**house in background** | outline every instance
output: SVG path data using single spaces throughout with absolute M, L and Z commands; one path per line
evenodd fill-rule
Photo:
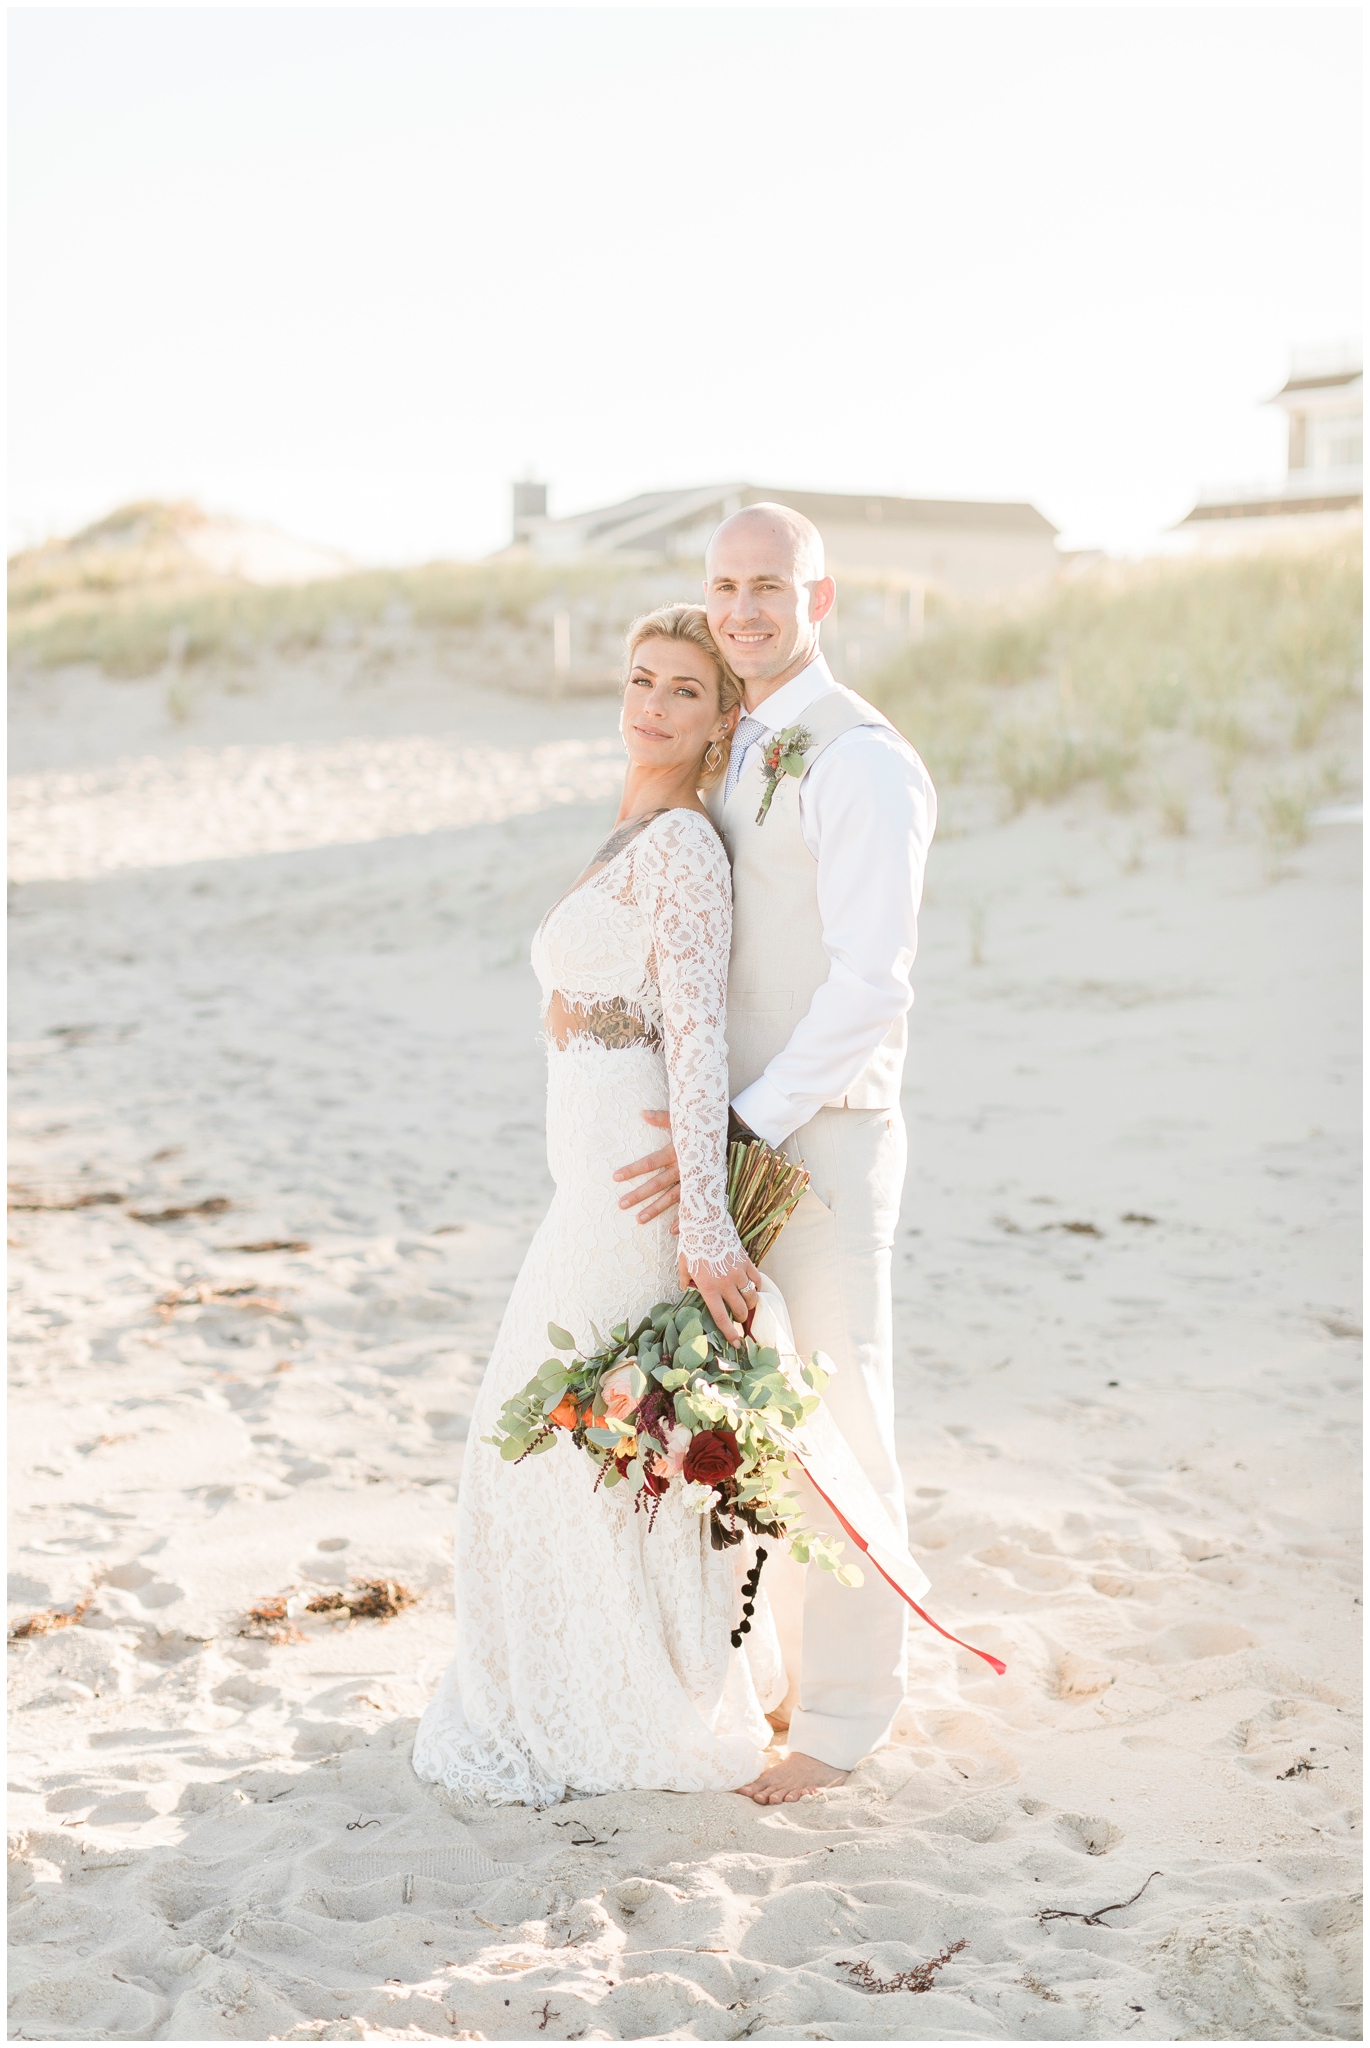
M 1295 352 L 1286 384 L 1267 402 L 1283 409 L 1288 419 L 1287 475 L 1278 482 L 1205 486 L 1195 506 L 1175 531 L 1205 550 L 1224 551 L 1318 539 L 1332 530 L 1359 525 L 1363 515 L 1362 454 L 1362 355 L 1359 343 L 1337 343 Z
M 607 555 L 641 567 L 700 561 L 711 532 L 728 514 L 761 501 L 779 502 L 809 517 L 823 534 L 828 565 L 833 575 L 879 580 L 905 590 L 921 604 L 921 593 L 930 587 L 960 598 L 994 598 L 1051 579 L 1062 565 L 1053 525 L 1031 504 L 940 500 L 808 492 L 733 482 L 648 494 L 561 519 L 546 515 L 546 486 L 527 483 L 514 486 L 514 545 L 551 561 Z

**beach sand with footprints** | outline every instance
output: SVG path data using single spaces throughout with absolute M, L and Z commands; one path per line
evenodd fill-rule
M 990 795 L 948 790 L 929 879 L 907 1088 L 912 1163 L 896 1259 L 897 1409 L 914 1549 L 932 1578 L 931 1612 L 1008 1662 L 1004 1679 L 915 1625 L 910 1689 L 893 1744 L 820 1800 L 766 1811 L 729 1795 L 620 1794 L 545 1810 L 463 1808 L 410 1773 L 413 1725 L 452 1649 L 450 1530 L 469 1412 L 510 1283 L 548 1197 L 531 933 L 613 817 L 618 767 L 611 702 L 548 702 L 402 677 L 369 697 L 285 670 L 250 696 L 206 698 L 187 727 L 167 726 L 159 688 L 69 674 L 19 692 L 15 739 L 12 1539 L 12 2032 L 25 2040 L 1128 2040 L 1356 2038 L 1357 1339 L 1357 830 L 1336 806 L 1277 864 L 1196 787 L 1186 837 L 1167 838 L 1085 789 L 1006 821 Z

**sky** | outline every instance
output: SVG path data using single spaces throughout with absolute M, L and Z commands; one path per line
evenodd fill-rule
M 384 562 L 481 555 L 508 540 L 511 480 L 545 478 L 557 514 L 649 490 L 735 479 L 781 488 L 1034 501 L 1073 545 L 1142 550 L 1187 512 L 1199 482 L 1281 474 L 1283 421 L 1262 403 L 1283 381 L 1291 348 L 1359 333 L 1359 10 L 1281 7 L 700 7 L 11 8 L 11 547 L 73 528 L 134 497 L 186 497 Z

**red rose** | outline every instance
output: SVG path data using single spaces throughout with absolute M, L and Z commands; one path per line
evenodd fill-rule
M 715 1429 L 698 1432 L 693 1436 L 684 1460 L 683 1475 L 686 1480 L 716 1487 L 732 1477 L 743 1461 L 734 1433 L 729 1430 Z

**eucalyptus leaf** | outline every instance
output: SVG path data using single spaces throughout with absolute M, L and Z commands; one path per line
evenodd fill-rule
M 504 1460 L 510 1462 L 522 1456 L 527 1448 L 526 1440 L 516 1436 L 509 1436 L 500 1447 L 501 1456 Z
M 575 1350 L 575 1340 L 569 1333 L 554 1323 L 549 1322 L 547 1327 L 549 1340 L 558 1351 Z

